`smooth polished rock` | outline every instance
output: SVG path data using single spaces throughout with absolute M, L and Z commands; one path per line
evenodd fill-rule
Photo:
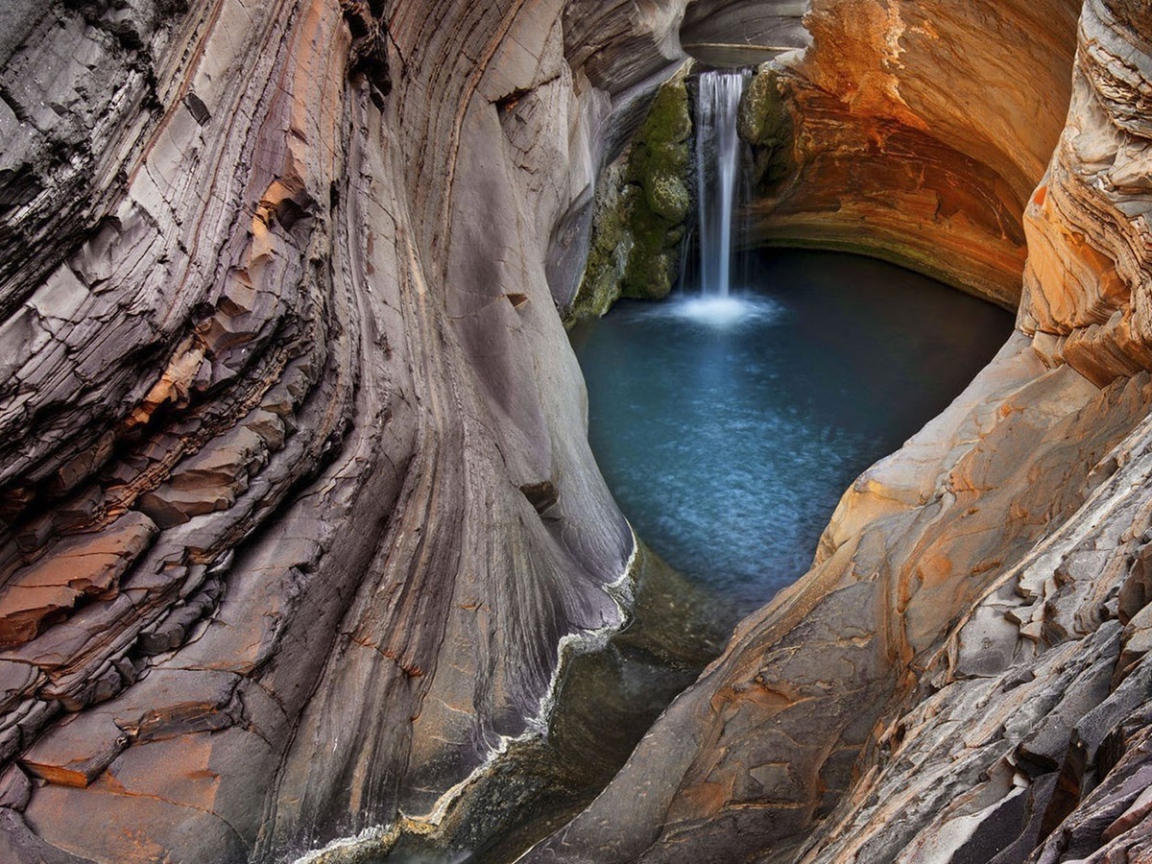
M 867 252 L 916 269 L 1014 310 L 1020 298 L 1020 278 L 1027 254 L 1022 215 L 1064 125 L 1079 8 L 1077 0 L 966 5 L 946 2 L 875 2 L 871 0 L 814 0 L 804 20 L 813 44 L 802 54 L 785 56 L 758 74 L 773 77 L 784 105 L 769 104 L 794 126 L 782 163 L 773 159 L 769 178 L 757 154 L 760 189 L 748 210 L 751 243 L 815 245 Z M 758 4 L 731 3 L 726 15 L 743 5 L 753 10 Z
M 557 0 L 404 4 L 294 0 L 265 4 L 134 2 L 13 6 L 0 51 L 0 349 L 0 755 L 38 778 L 19 818 L 1 807 L 11 860 L 92 860 L 279 861 L 365 827 L 404 823 L 409 831 L 434 834 L 457 787 L 512 738 L 540 729 L 565 644 L 623 626 L 632 534 L 601 481 L 584 436 L 582 382 L 552 298 L 578 277 L 590 190 L 680 56 L 676 37 L 683 1 L 582 7 Z M 552 267 L 566 219 L 576 240 L 566 265 Z

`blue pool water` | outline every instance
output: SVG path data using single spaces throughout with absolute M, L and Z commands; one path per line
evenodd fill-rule
M 843 491 L 863 469 L 894 450 L 951 401 L 1005 341 L 1013 325 L 1011 314 L 916 274 L 872 259 L 836 253 L 783 250 L 758 253 L 741 268 L 755 286 L 721 302 L 683 295 L 658 304 L 622 301 L 605 318 L 575 327 L 570 335 L 589 389 L 591 444 L 611 490 L 640 536 L 675 568 L 733 603 L 735 615 L 750 612 L 808 569 L 819 537 Z

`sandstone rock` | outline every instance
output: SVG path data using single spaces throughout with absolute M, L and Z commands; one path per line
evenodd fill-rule
M 770 0 L 758 3 L 749 3 L 738 0 L 696 0 L 688 6 L 680 32 L 682 46 L 686 53 L 708 66 L 731 67 L 753 66 L 771 59 L 783 52 L 807 46 L 812 40 L 801 19 L 812 5 L 806 0 Z
M 1033 3 L 1000 3 L 993 9 L 944 3 L 875 3 L 864 0 L 815 0 L 805 20 L 813 45 L 800 57 L 783 58 L 761 77 L 778 76 L 793 133 L 786 147 L 756 141 L 760 176 L 772 176 L 749 213 L 752 243 L 817 245 L 866 252 L 931 274 L 963 289 L 1015 310 L 1026 252 L 1022 213 L 1064 124 L 1079 4 L 1073 0 L 1046 3 L 1041 13 Z M 756 4 L 729 3 L 726 15 L 753 15 Z M 763 105 L 775 122 L 784 122 L 774 99 Z M 746 132 L 759 124 L 746 116 Z
M 70 536 L 55 544 L 47 556 L 12 573 L 0 596 L 0 644 L 17 645 L 30 641 L 48 625 L 64 617 L 83 598 L 103 598 L 114 596 L 125 573 L 149 545 L 156 533 L 156 526 L 143 514 L 130 512 L 100 533 Z
M 582 382 L 551 298 L 572 291 L 586 247 L 591 188 L 637 123 L 657 85 L 681 60 L 675 37 L 685 4 L 471 3 L 453 0 L 409 6 L 373 2 L 18 4 L 0 14 L 0 317 L 0 620 L 7 646 L 0 660 L 0 755 L 40 777 L 20 817 L 4 809 L 4 860 L 277 860 L 371 825 L 400 824 L 402 810 L 433 833 L 454 787 L 486 763 L 502 741 L 539 728 L 564 641 L 624 623 L 617 582 L 634 544 L 597 471 L 583 433 Z
M 1147 347 L 1150 330 L 1139 292 L 1130 289 L 1146 280 L 1150 267 L 1146 190 L 1136 178 L 1147 164 L 1152 146 L 1152 130 L 1131 112 L 1146 101 L 1147 70 L 1141 71 L 1147 52 L 1149 24 L 1145 16 L 1128 14 L 1123 3 L 1085 2 L 1081 20 L 1082 48 L 1074 78 L 1070 122 L 1060 140 L 1044 180 L 1030 200 L 1025 220 L 1030 252 L 1020 316 L 1023 329 L 1037 338 L 1050 362 L 1067 362 L 1099 384 L 1150 366 L 1152 359 Z

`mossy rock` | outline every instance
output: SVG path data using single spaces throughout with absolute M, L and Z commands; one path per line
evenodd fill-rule
M 665 251 L 647 251 L 630 256 L 624 275 L 621 293 L 623 297 L 652 300 L 664 299 L 670 293 L 673 282 L 673 269 L 676 263 L 676 258 Z
M 679 177 L 686 177 L 690 163 L 689 144 L 682 142 L 648 142 L 634 149 L 642 155 L 638 170 L 633 173 L 638 177 L 655 174 L 673 175 Z
M 569 325 L 582 318 L 603 315 L 620 296 L 622 274 L 632 245 L 632 238 L 623 221 L 625 180 L 625 158 L 608 167 L 598 184 L 594 206 L 591 242 L 582 280 L 575 297 L 565 316 L 565 323 Z
M 687 183 L 690 162 L 689 139 L 693 129 L 686 85 L 687 71 L 687 66 L 661 87 L 654 99 L 647 118 L 638 133 L 628 161 L 629 191 L 621 197 L 624 204 L 624 223 L 633 240 L 622 278 L 622 296 L 646 299 L 662 299 L 668 295 L 676 279 L 676 269 L 679 260 L 678 247 L 685 234 L 682 226 L 691 211 L 691 198 Z
M 794 126 L 788 104 L 786 81 L 773 69 L 767 66 L 761 68 L 751 80 L 740 103 L 737 119 L 737 130 L 740 138 L 752 146 L 756 189 L 761 194 L 771 194 L 784 179 L 794 173 L 796 167 L 793 151 Z
M 782 80 L 775 70 L 767 67 L 758 71 L 750 81 L 740 102 L 737 117 L 737 130 L 741 139 L 752 145 L 768 146 L 790 141 L 792 136 L 792 120 L 782 88 Z
M 656 142 L 686 142 L 693 132 L 686 86 L 686 68 L 679 72 L 661 86 L 655 95 L 647 117 L 635 140 L 647 143 Z
M 648 179 L 645 185 L 646 201 L 652 211 L 674 225 L 678 225 L 684 222 L 688 215 L 691 203 L 689 193 L 685 185 L 678 177 L 670 175 L 657 175 Z
M 687 66 L 657 90 L 646 118 L 625 153 L 608 169 L 597 188 L 592 240 L 582 282 L 566 318 L 567 324 L 587 315 L 603 315 L 620 296 L 660 300 L 672 290 L 680 257 L 678 248 L 686 234 L 683 225 L 693 206 L 688 183 L 692 126 L 686 81 Z

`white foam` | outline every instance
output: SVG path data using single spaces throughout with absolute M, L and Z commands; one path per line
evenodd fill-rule
M 780 311 L 780 307 L 769 299 L 736 295 L 726 296 L 699 296 L 674 299 L 664 305 L 662 310 L 675 317 L 686 319 L 707 326 L 718 328 L 727 328 L 739 324 L 760 321 L 775 315 Z
M 500 736 L 497 746 L 488 750 L 483 761 L 467 776 L 442 794 L 426 815 L 413 816 L 401 813 L 401 824 L 410 829 L 423 829 L 422 833 L 433 833 L 444 820 L 451 806 L 477 781 L 487 775 L 512 746 L 546 736 L 549 721 L 555 708 L 560 679 L 569 661 L 576 655 L 605 648 L 608 641 L 628 620 L 628 612 L 634 600 L 634 587 L 640 544 L 633 528 L 629 525 L 632 541 L 632 550 L 619 577 L 603 588 L 618 607 L 618 619 L 597 629 L 567 634 L 559 640 L 557 662 L 546 691 L 541 696 L 535 716 L 527 718 L 525 731 L 518 736 Z M 292 864 L 324 864 L 328 860 L 340 860 L 337 855 L 357 852 L 369 843 L 395 842 L 402 833 L 401 825 L 393 825 L 365 829 L 357 837 L 337 838 L 324 847 L 296 859 Z

